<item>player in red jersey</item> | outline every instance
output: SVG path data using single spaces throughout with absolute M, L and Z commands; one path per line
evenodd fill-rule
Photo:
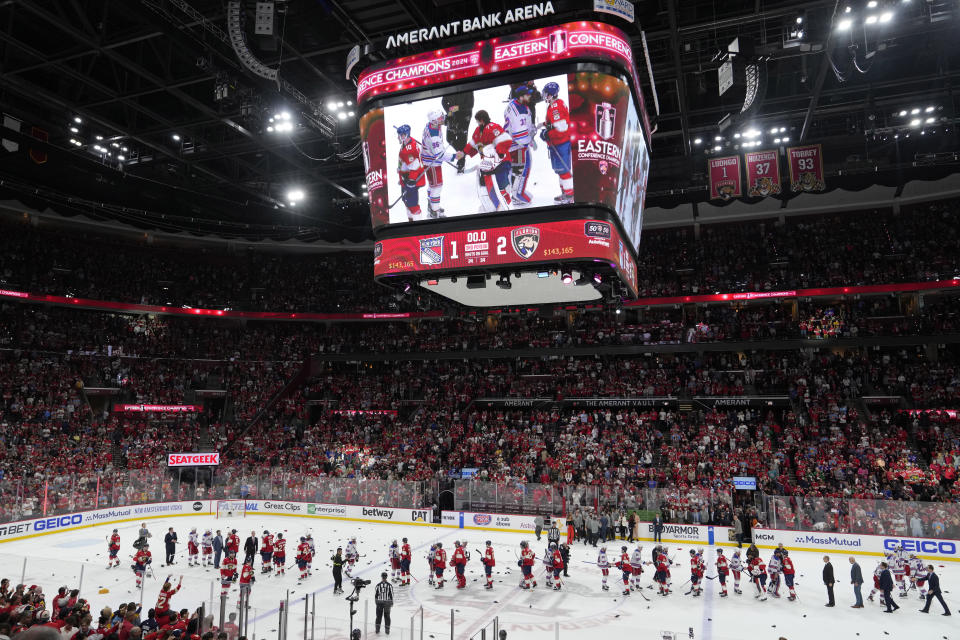
M 235 555 L 239 553 L 239 547 L 240 543 L 239 536 L 234 528 L 227 537 L 225 547 L 228 551 L 232 551 Z
M 143 576 L 147 568 L 152 562 L 152 554 L 150 553 L 148 544 L 144 544 L 133 557 L 133 568 L 136 578 L 136 587 L 141 589 Z
M 457 583 L 457 588 L 462 589 L 466 587 L 465 566 L 468 558 L 463 545 L 459 541 L 455 541 L 455 549 L 451 559 L 450 564 L 454 567 Z
M 285 575 L 285 551 L 286 541 L 284 538 L 282 533 L 278 533 L 276 541 L 274 542 L 273 561 L 275 567 L 278 575 Z
M 491 541 L 487 540 L 485 544 L 486 544 L 485 552 L 481 561 L 484 566 L 484 570 L 486 578 L 485 589 L 493 589 L 492 571 L 495 564 L 495 559 Z
M 310 549 L 309 545 L 306 541 L 305 537 L 301 537 L 300 542 L 297 548 L 296 562 L 300 573 L 298 581 L 300 585 L 307 577 L 307 566 L 311 559 Z
M 574 194 L 573 187 L 570 138 L 570 121 L 568 108 L 559 96 L 559 83 L 551 82 L 545 85 L 542 94 L 547 106 L 546 117 L 539 137 L 547 143 L 552 168 L 559 178 L 561 194 L 553 199 L 559 204 L 572 203 Z
M 555 543 L 551 543 L 552 549 L 552 566 L 553 572 L 554 590 L 561 590 L 562 582 L 561 577 L 564 567 L 564 563 L 562 555 L 559 548 Z
M 175 589 L 169 581 L 165 582 L 162 587 L 154 610 L 157 623 L 160 626 L 166 625 L 170 620 L 170 603 L 172 596 L 180 590 L 182 583 L 182 575 Z
M 249 562 L 244 562 L 240 572 L 240 576 L 238 582 L 240 590 L 240 600 L 238 604 L 242 605 L 245 600 L 249 607 L 249 600 L 252 583 L 255 582 L 254 572 L 251 559 Z
M 433 558 L 433 563 L 437 584 L 436 588 L 439 589 L 443 588 L 444 580 L 443 576 L 446 566 L 447 557 L 446 552 L 442 547 L 442 543 L 438 542 Z
M 237 563 L 235 555 L 232 551 L 227 551 L 226 555 L 221 564 L 220 568 L 221 578 L 221 595 L 224 596 L 228 595 L 231 586 L 236 574 Z
M 396 128 L 400 148 L 398 158 L 398 175 L 401 192 L 401 197 L 406 208 L 408 221 L 420 220 L 421 210 L 419 203 L 419 189 L 426 184 L 425 170 L 421 158 L 421 147 L 411 136 L 411 129 L 409 125 L 403 124 Z
M 465 155 L 474 156 L 479 154 L 481 159 L 479 166 L 479 193 L 483 211 L 488 212 L 506 209 L 511 205 L 510 187 L 512 166 L 508 154 L 514 142 L 508 133 L 499 124 L 491 122 L 487 110 L 478 110 L 474 117 L 478 125 L 472 134 L 470 142 L 456 156 L 458 160 Z
M 630 560 L 630 555 L 626 546 L 622 546 L 620 559 L 615 564 L 616 567 L 621 570 L 624 590 L 623 591 L 623 595 L 630 595 L 630 588 L 629 581 L 632 574 L 632 566 Z
M 754 583 L 757 590 L 755 597 L 763 601 L 767 599 L 765 594 L 766 572 L 766 565 L 759 556 L 750 559 L 748 567 L 752 582 Z
M 403 538 L 400 553 L 401 586 L 410 586 L 410 567 L 412 555 L 410 546 L 408 542 L 407 538 Z
M 108 548 L 109 556 L 107 569 L 109 569 L 120 564 L 118 554 L 120 547 L 120 537 L 117 529 L 113 529 L 112 535 L 109 537 Z
M 260 550 L 262 561 L 262 569 L 261 571 L 264 575 L 270 573 L 272 569 L 272 558 L 274 547 L 274 536 L 264 529 Z
M 537 583 L 533 576 L 533 568 L 536 559 L 535 554 L 527 541 L 520 541 L 521 550 L 519 562 L 523 575 L 523 581 L 520 588 L 526 589 L 535 588 Z
M 665 596 L 671 594 L 670 583 L 670 567 L 672 563 L 667 555 L 665 548 L 661 547 L 660 551 L 657 555 L 656 564 L 656 570 L 654 578 L 658 585 L 658 594 Z
M 789 590 L 789 595 L 788 600 L 793 602 L 797 598 L 794 586 L 795 572 L 795 568 L 792 561 L 789 557 L 788 551 L 784 549 L 780 551 L 782 566 L 782 572 L 784 577 L 784 581 Z
M 726 584 L 726 578 L 729 573 L 729 568 L 727 559 L 724 554 L 723 549 L 718 548 L 715 563 L 717 569 L 718 579 L 721 589 L 720 597 L 727 597 L 728 595 Z

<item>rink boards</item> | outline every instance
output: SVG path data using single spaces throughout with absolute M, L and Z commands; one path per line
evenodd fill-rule
M 440 525 L 433 524 L 431 510 L 355 505 L 342 505 L 278 500 L 220 501 L 221 509 L 255 515 L 325 519 L 347 521 L 428 526 L 525 534 L 535 534 L 535 517 L 526 515 L 455 511 L 443 511 Z M 904 550 L 929 559 L 960 561 L 957 540 L 887 535 L 850 534 L 826 532 L 805 532 L 769 529 L 755 529 L 752 537 L 759 548 L 773 549 L 779 544 L 790 550 L 859 555 L 882 555 L 900 545 Z M 218 500 L 196 500 L 115 507 L 54 516 L 28 519 L 0 525 L 0 543 L 56 533 L 111 524 L 196 515 L 216 516 Z M 697 524 L 665 524 L 661 539 L 666 543 L 695 546 L 732 546 L 736 545 L 732 528 Z M 653 523 L 639 522 L 639 541 L 653 541 Z M 554 520 L 566 537 L 566 522 L 557 516 Z

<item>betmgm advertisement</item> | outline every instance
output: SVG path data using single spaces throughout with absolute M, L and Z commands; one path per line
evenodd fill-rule
M 604 72 L 580 72 L 537 76 L 485 88 L 465 90 L 454 87 L 442 95 L 370 109 L 361 119 L 360 128 L 373 227 L 528 210 L 574 204 L 602 205 L 618 215 L 633 247 L 639 244 L 650 159 L 642 125 L 627 82 Z

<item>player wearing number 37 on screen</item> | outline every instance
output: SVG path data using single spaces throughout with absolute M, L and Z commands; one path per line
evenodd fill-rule
M 489 212 L 507 209 L 511 203 L 510 187 L 511 179 L 511 164 L 508 154 L 513 142 L 511 136 L 498 124 L 490 122 L 489 114 L 484 110 L 480 110 L 475 115 L 477 126 L 472 134 L 471 139 L 462 151 L 457 153 L 457 160 L 467 154 L 471 157 L 480 154 L 479 175 L 479 194 L 483 212 Z

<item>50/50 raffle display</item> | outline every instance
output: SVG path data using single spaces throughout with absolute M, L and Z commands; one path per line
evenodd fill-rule
M 536 210 L 543 221 L 545 211 L 559 206 L 593 208 L 615 223 L 608 239 L 616 255 L 622 242 L 626 254 L 634 254 L 640 239 L 643 207 L 650 165 L 648 124 L 628 38 L 613 26 L 597 22 L 574 22 L 383 62 L 362 72 L 358 80 L 358 103 L 366 106 L 359 122 L 373 227 L 379 232 L 391 226 L 414 222 L 471 221 L 461 228 L 479 229 L 484 223 L 471 220 L 485 214 L 510 214 L 511 233 Z M 550 222 L 538 227 L 538 241 L 519 253 L 509 246 L 496 247 L 482 260 L 465 262 L 459 249 L 470 241 L 458 238 L 460 244 L 430 245 L 429 225 L 419 225 L 417 237 L 381 241 L 376 253 L 376 275 L 414 271 L 581 258 L 609 259 L 607 255 L 582 254 L 581 249 L 598 246 L 588 236 L 571 243 L 569 227 Z M 577 66 L 579 60 L 608 63 L 589 71 Z M 572 255 L 551 255 L 554 249 L 573 249 Z M 423 89 L 439 84 L 447 85 L 425 96 Z M 398 101 L 398 93 L 411 95 L 408 101 Z M 568 239 L 551 237 L 554 233 L 567 234 Z M 476 78 L 491 75 L 486 84 Z M 494 229 L 485 229 L 492 241 Z

